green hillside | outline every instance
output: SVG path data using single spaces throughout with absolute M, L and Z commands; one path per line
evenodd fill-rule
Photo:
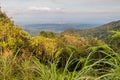
M 90 36 L 97 37 L 100 39 L 103 39 L 107 37 L 109 33 L 110 30 L 120 30 L 120 20 L 118 21 L 111 22 L 101 26 L 95 28 L 85 29 L 81 30 L 77 30 L 78 33 L 82 36 L 88 36 L 86 37 Z

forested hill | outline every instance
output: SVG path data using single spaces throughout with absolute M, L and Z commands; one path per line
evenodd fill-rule
M 120 20 L 118 21 L 111 22 L 107 24 L 105 24 L 103 25 L 98 27 L 85 29 L 75 30 L 80 36 L 92 37 L 90 36 L 94 37 L 97 37 L 101 39 L 104 39 L 107 35 L 108 37 L 109 31 L 114 30 L 120 30 Z M 66 30 L 64 33 L 70 32 L 70 30 Z

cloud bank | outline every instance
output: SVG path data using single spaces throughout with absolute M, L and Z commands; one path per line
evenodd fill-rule
M 12 16 L 15 21 L 19 22 L 23 21 L 27 21 L 29 22 L 30 20 L 36 22 L 47 22 L 51 21 L 53 22 L 60 21 L 72 23 L 73 22 L 91 22 L 89 21 L 102 22 L 109 21 L 113 20 L 120 19 L 120 0 L 11 0 L 1 0 L 2 8 L 10 17 Z

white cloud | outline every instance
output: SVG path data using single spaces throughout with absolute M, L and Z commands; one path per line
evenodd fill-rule
M 2 9 L 10 16 L 15 17 L 15 19 L 19 21 L 20 19 L 24 21 L 26 20 L 33 19 L 34 17 L 35 21 L 37 21 L 36 19 L 40 20 L 46 18 L 47 21 L 47 18 L 51 20 L 51 18 L 54 18 L 55 20 L 56 22 L 56 18 L 61 19 L 62 17 L 65 18 L 69 18 L 74 21 L 74 19 L 81 19 L 81 20 L 87 18 L 85 19 L 92 18 L 96 18 L 96 17 L 105 19 L 105 18 L 109 17 L 120 18 L 120 4 L 119 6 L 120 0 L 11 0 L 0 0 L 0 1 L 2 5 Z M 79 20 L 75 20 L 77 21 Z M 82 16 L 82 19 L 81 18 Z M 99 22 L 99 19 L 98 20 Z
M 56 8 L 44 7 L 40 7 L 32 6 L 28 8 L 28 10 L 32 11 L 30 10 L 35 11 L 46 11 L 53 12 L 57 12 L 55 11 L 62 12 L 66 10 L 63 8 Z
M 77 3 L 94 3 L 92 2 L 99 3 L 116 3 L 120 2 L 120 0 L 46 0 L 48 1 L 62 3 L 60 2 L 64 3 L 68 3 L 70 2 Z M 44 1 L 45 0 L 43 0 L 43 1 Z
M 29 10 L 42 11 L 50 11 L 52 9 L 48 7 L 29 7 Z

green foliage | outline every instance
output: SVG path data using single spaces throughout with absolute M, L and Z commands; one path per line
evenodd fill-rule
M 103 46 L 99 46 L 91 47 L 91 49 L 93 52 L 98 51 L 103 51 L 107 53 L 113 52 L 113 50 L 107 45 L 101 45 Z
M 56 34 L 53 32 L 48 32 L 42 31 L 38 34 L 41 36 L 51 38 L 55 38 Z
M 110 41 L 109 40 L 109 45 L 117 52 L 119 52 L 120 50 L 120 31 L 110 31 L 111 34 L 110 35 L 108 38 Z
M 11 21 L 9 17 L 4 13 L 0 10 L 0 26 L 13 26 L 14 25 L 13 21 Z
M 107 36 L 109 36 L 109 35 L 108 31 L 112 30 L 116 30 L 114 31 L 119 30 L 120 30 L 120 20 L 112 22 L 111 22 L 98 27 L 85 29 L 72 30 L 68 30 L 64 31 L 64 35 L 66 33 L 70 33 L 74 32 L 79 34 L 80 36 L 85 37 L 98 37 L 96 38 L 101 39 L 105 41 Z
M 113 39 L 120 38 L 120 32 L 118 31 L 109 31 L 114 34 L 111 36 Z
M 13 21 L 9 20 L 11 19 L 9 18 L 8 17 L 4 12 L 3 14 L 0 10 L 0 49 L 1 47 L 0 52 L 3 53 L 7 51 L 9 51 L 13 52 L 14 55 L 17 51 L 17 50 L 21 49 L 20 54 L 21 55 L 23 53 L 27 53 L 27 52 L 31 53 L 30 50 L 30 45 L 29 47 L 30 41 L 29 41 L 31 37 L 31 36 L 21 28 L 19 26 L 15 25 L 14 25 Z
M 45 65 L 40 62 L 39 59 L 33 56 L 29 57 L 29 59 L 24 60 L 20 57 L 19 59 L 17 56 L 5 57 L 1 55 L 0 56 L 0 66 L 3 66 L 0 69 L 0 79 L 8 80 L 11 79 L 18 80 L 16 79 L 27 80 L 39 80 L 37 79 L 44 80 L 50 80 L 48 79 L 56 80 L 60 80 L 64 79 L 69 80 L 82 80 L 86 79 L 93 80 L 109 80 L 107 79 L 114 80 L 119 80 L 120 69 L 119 68 L 120 59 L 120 55 L 116 53 L 113 52 L 114 56 L 111 55 L 106 53 L 109 58 L 109 60 L 107 57 L 93 62 L 91 65 L 90 61 L 91 63 L 91 59 L 92 58 L 88 57 L 94 55 L 94 53 L 90 53 L 87 58 L 80 58 L 78 61 L 77 66 L 76 64 L 75 68 L 79 67 L 79 63 L 83 62 L 84 65 L 80 71 L 77 71 L 73 70 L 73 72 L 69 72 L 69 66 L 72 66 L 70 65 L 75 63 L 73 62 L 71 62 L 71 60 L 73 53 L 69 56 L 65 66 L 63 69 L 63 70 L 57 68 L 57 66 L 56 62 L 50 63 L 52 62 L 48 63 L 51 65 Z M 95 67 L 97 66 L 101 66 L 99 68 Z
M 95 53 L 94 54 L 92 57 L 94 59 L 99 59 L 103 58 L 107 56 L 105 53 L 110 54 L 114 53 L 114 50 L 112 49 L 107 45 L 101 45 L 103 46 L 98 46 L 92 47 L 91 46 L 90 51 Z

